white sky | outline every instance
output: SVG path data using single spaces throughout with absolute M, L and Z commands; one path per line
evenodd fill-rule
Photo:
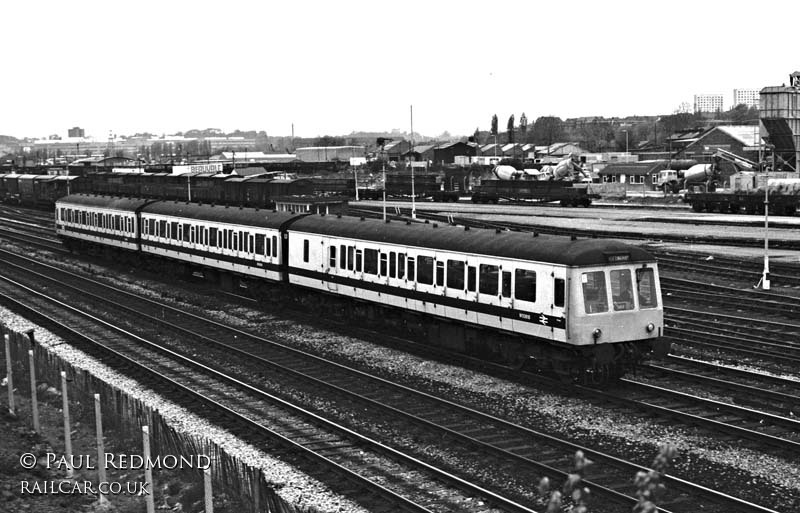
M 11 0 L 3 3 L 0 36 L 3 69 L 0 81 L 0 134 L 26 138 L 62 134 L 73 125 L 85 128 L 87 135 L 105 139 L 110 132 L 129 136 L 136 132 L 171 133 L 198 128 L 265 130 L 270 135 L 290 135 L 294 124 L 296 136 L 345 135 L 353 131 L 410 130 L 410 105 L 415 131 L 432 137 L 443 132 L 468 135 L 478 127 L 486 131 L 495 113 L 503 130 L 510 115 L 525 112 L 530 122 L 542 115 L 565 117 L 669 114 L 701 92 L 723 94 L 728 109 L 734 88 L 758 88 L 786 83 L 791 72 L 800 70 L 800 0 L 678 0 L 654 2 L 620 0 L 366 1 L 129 0 Z

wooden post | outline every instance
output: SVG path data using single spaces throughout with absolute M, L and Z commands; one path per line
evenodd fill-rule
M 149 426 L 142 426 L 143 440 L 143 455 L 145 462 L 145 475 L 146 489 L 150 491 L 145 495 L 147 513 L 153 513 L 155 512 L 153 492 L 154 492 L 152 469 L 149 462 L 151 456 L 150 451 Z
M 204 469 L 204 481 L 205 503 L 205 513 L 213 513 L 213 498 L 211 477 L 211 473 L 210 469 Z
M 100 398 L 100 394 L 94 394 L 96 425 L 97 449 L 98 482 L 98 488 L 101 483 L 106 483 L 105 453 L 104 446 L 102 420 L 102 415 Z M 103 493 L 99 493 L 99 501 L 102 505 L 108 500 Z
M 67 478 L 72 478 L 74 474 L 73 466 L 71 465 L 72 457 L 71 432 L 69 418 L 69 407 L 66 372 L 61 370 L 62 404 L 64 424 L 65 455 L 67 470 Z
M 257 513 L 260 512 L 260 500 L 261 478 L 261 472 L 259 468 L 254 468 L 252 486 L 253 507 L 253 511 Z
M 30 374 L 31 398 L 32 416 L 33 428 L 36 433 L 40 433 L 38 406 L 38 395 L 36 383 L 36 376 L 34 356 L 33 350 L 28 350 Z
M 8 410 L 11 415 L 15 415 L 14 388 L 13 384 L 12 365 L 9 334 L 5 333 L 4 336 L 4 340 L 6 360 L 7 376 L 8 400 Z

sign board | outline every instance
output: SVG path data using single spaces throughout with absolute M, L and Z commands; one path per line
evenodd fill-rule
M 197 173 L 209 173 L 207 172 L 219 173 L 223 172 L 223 163 L 210 163 L 208 164 L 200 164 L 186 165 L 172 166 L 172 174 Z

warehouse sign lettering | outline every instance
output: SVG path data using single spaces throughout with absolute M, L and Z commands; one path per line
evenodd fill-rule
M 172 166 L 172 174 L 195 173 L 203 173 L 210 172 L 219 173 L 223 172 L 223 163 L 210 163 L 208 164 L 200 164 L 188 165 Z

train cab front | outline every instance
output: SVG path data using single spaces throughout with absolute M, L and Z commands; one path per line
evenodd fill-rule
M 623 260 L 619 264 L 575 269 L 571 283 L 568 343 L 580 347 L 582 353 L 590 356 L 594 366 L 617 374 L 634 366 L 646 355 L 663 356 L 668 350 L 668 344 L 663 341 L 663 307 L 657 265 L 653 262 L 628 263 Z

